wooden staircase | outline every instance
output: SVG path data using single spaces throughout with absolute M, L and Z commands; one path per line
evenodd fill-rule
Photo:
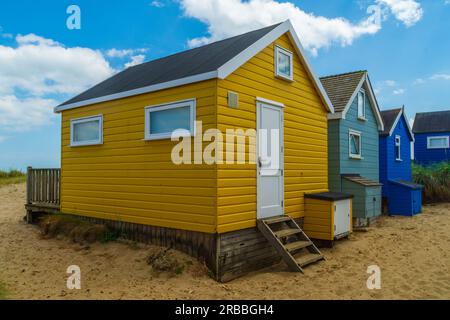
M 293 219 L 288 216 L 281 216 L 271 218 L 258 220 L 258 228 L 265 237 L 277 251 L 292 271 L 297 272 L 303 272 L 302 268 L 310 264 L 324 259 L 323 255 Z

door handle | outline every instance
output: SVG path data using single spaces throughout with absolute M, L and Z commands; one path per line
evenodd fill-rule
M 258 167 L 261 168 L 262 166 L 262 164 L 261 157 L 258 157 Z

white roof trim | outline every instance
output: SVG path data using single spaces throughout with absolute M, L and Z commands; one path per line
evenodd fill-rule
M 220 67 L 217 71 L 210 72 L 192 76 L 167 82 L 127 91 L 74 103 L 54 108 L 55 113 L 67 110 L 93 104 L 151 92 L 202 81 L 215 78 L 224 79 L 266 47 L 288 31 L 290 38 L 293 42 L 297 52 L 307 71 L 313 80 L 314 85 L 319 92 L 324 103 L 329 112 L 334 113 L 334 109 L 321 83 L 308 62 L 306 55 L 298 37 L 290 21 L 286 20 L 256 42 Z
M 415 142 L 415 138 L 411 128 L 408 120 L 404 111 L 404 106 L 403 106 L 392 126 L 389 133 L 389 136 L 391 136 L 397 125 L 401 117 L 403 117 L 405 120 L 411 139 L 412 137 L 412 142 Z
M 368 90 L 372 108 L 375 114 L 375 117 L 378 123 L 378 127 L 379 131 L 383 131 L 384 129 L 384 124 L 381 116 L 380 109 L 374 94 L 367 72 L 366 72 L 355 90 L 342 113 L 342 119 L 345 119 L 346 115 L 352 104 L 357 94 L 361 89 L 365 82 L 366 83 L 369 90 Z

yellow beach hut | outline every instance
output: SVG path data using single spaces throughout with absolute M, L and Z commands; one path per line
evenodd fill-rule
M 326 192 L 328 188 L 327 115 L 333 108 L 320 82 L 309 65 L 298 38 L 290 22 L 282 23 L 128 68 L 55 108 L 62 116 L 60 211 L 66 214 L 81 216 L 105 223 L 136 239 L 174 247 L 203 259 L 219 281 L 226 281 L 258 268 L 268 266 L 295 249 L 307 248 L 309 252 L 300 265 L 319 260 L 321 255 L 298 228 L 305 214 L 305 193 Z M 253 133 L 258 129 L 278 130 L 275 140 L 277 168 L 272 167 L 264 161 L 259 136 L 257 144 Z M 280 249 L 281 238 L 300 235 L 288 248 Z M 286 221 L 288 227 L 270 227 Z M 204 159 L 208 150 L 215 161 Z M 176 128 L 179 134 L 177 140 L 171 137 Z M 264 232 L 258 232 L 258 221 L 263 221 L 260 227 Z M 246 157 L 238 158 L 240 149 Z

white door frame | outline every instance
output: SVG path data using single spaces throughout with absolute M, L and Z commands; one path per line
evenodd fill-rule
M 257 132 L 256 155 L 256 165 L 257 187 L 257 219 L 262 219 L 261 208 L 261 187 L 262 189 L 260 174 L 260 170 L 258 162 L 259 152 L 259 130 L 261 123 L 260 108 L 265 106 L 271 108 L 280 110 L 280 127 L 279 125 L 281 143 L 280 150 L 280 159 L 281 181 L 281 196 L 282 206 L 281 204 L 282 211 L 281 215 L 284 215 L 285 210 L 284 187 L 284 125 L 284 105 L 281 103 L 261 98 L 258 98 L 256 102 L 256 110 L 257 120 L 256 124 Z M 279 216 L 277 214 L 273 216 Z

